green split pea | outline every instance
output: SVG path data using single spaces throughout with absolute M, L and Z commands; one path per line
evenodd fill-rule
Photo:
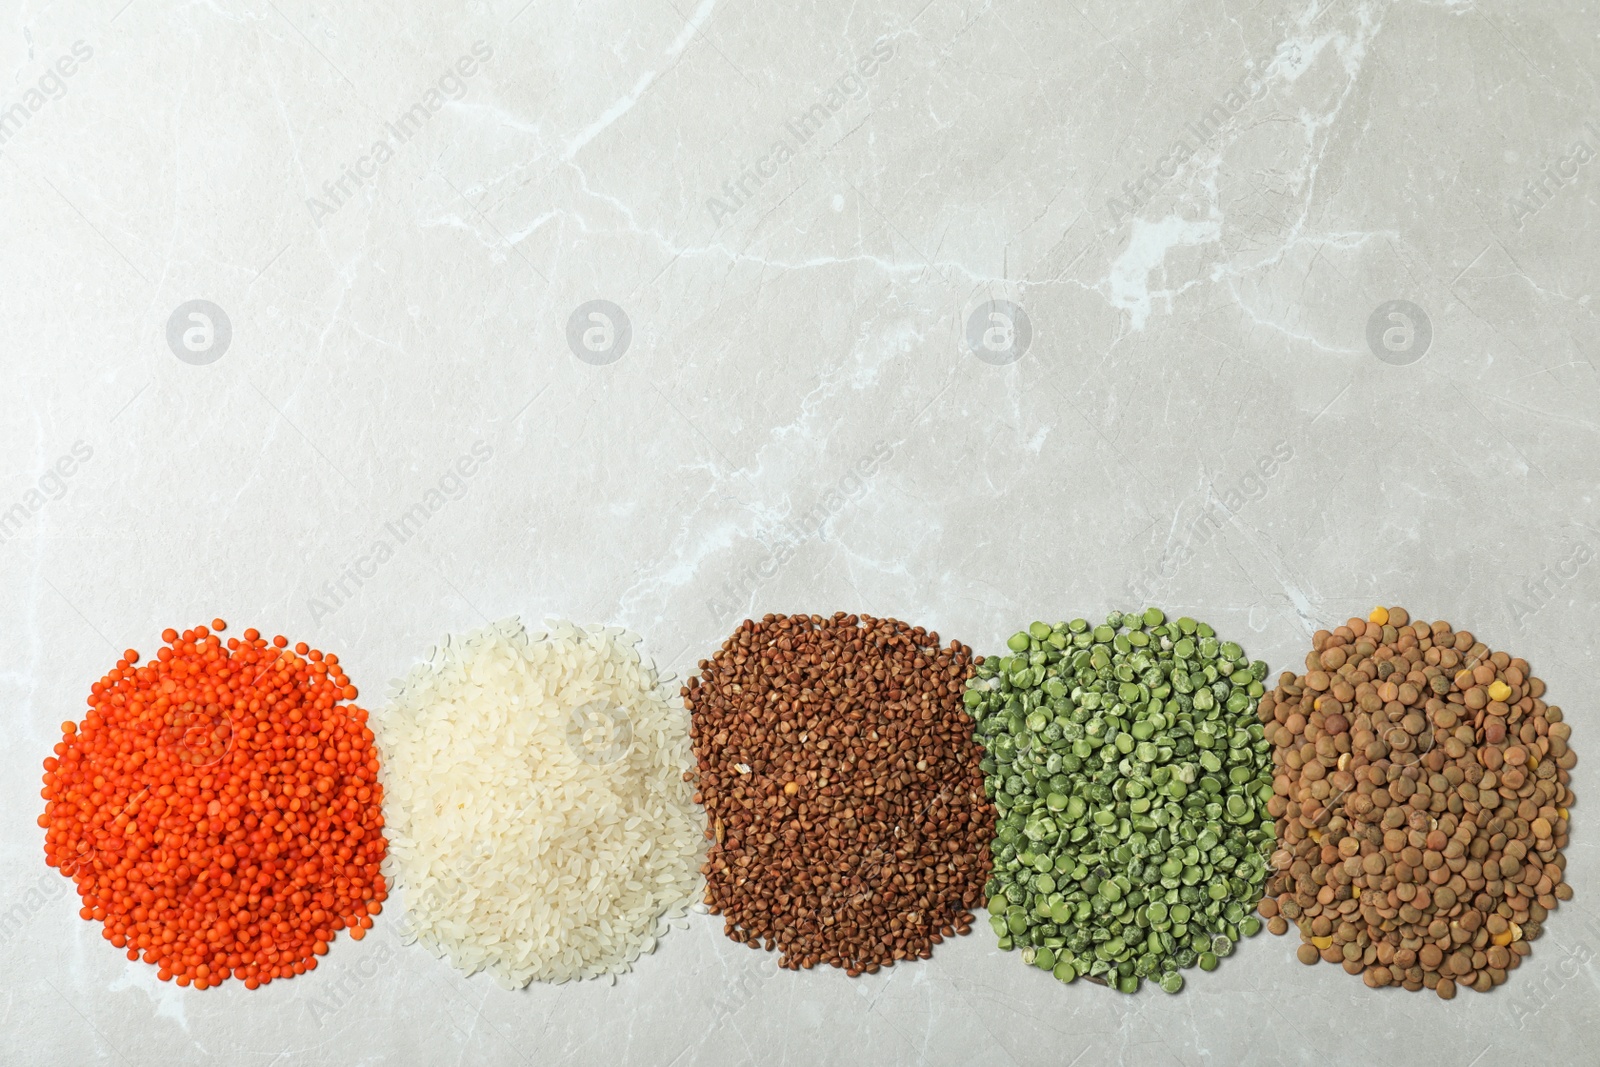
M 1256 713 L 1268 671 L 1265 662 L 1248 660 L 1238 643 L 1219 640 L 1210 625 L 1183 617 L 1171 622 L 1153 606 L 1141 613 L 1113 612 L 1097 627 L 1082 618 L 1052 626 L 1038 621 L 1008 639 L 1009 655 L 986 658 L 969 681 L 964 699 L 985 750 L 986 789 L 999 814 L 987 892 L 990 921 L 1002 949 L 1021 949 L 1023 960 L 1069 982 L 1082 975 L 1132 993 L 1148 978 L 1170 993 L 1182 989 L 1184 968 L 1214 969 L 1240 937 L 1256 934 L 1261 925 L 1251 914 L 1262 895 L 1275 832 L 1265 804 L 1272 793 L 1271 748 Z

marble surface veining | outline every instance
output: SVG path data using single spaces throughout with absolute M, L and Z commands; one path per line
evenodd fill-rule
M 401 3 L 366 12 L 288 0 L 10 4 L 0 16 L 0 288 L 6 387 L 0 391 L 0 761 L 0 1062 L 8 1064 L 1069 1064 L 1593 1064 L 1600 1013 L 1600 865 L 1589 829 L 1600 593 L 1594 247 L 1600 212 L 1600 14 L 1579 4 L 1325 0 L 1280 5 L 934 0 L 764 6 L 738 1 Z M 1207 619 L 1278 670 L 1299 663 L 1313 631 L 1383 602 L 1451 621 L 1532 662 L 1573 724 L 1580 762 L 1568 877 L 1578 890 L 1507 985 L 1487 996 L 1377 993 L 1333 968 L 1298 965 L 1293 940 L 1260 935 L 1176 996 L 1061 985 L 996 948 L 986 924 L 922 962 L 851 981 L 836 971 L 783 972 L 700 915 L 620 982 L 507 992 L 398 943 L 393 906 L 364 941 L 339 940 L 316 973 L 259 990 L 182 991 L 108 946 L 41 855 L 39 763 L 118 651 L 217 615 L 338 652 L 370 703 L 440 636 L 517 612 L 633 627 L 665 668 L 685 673 L 748 613 L 849 610 L 897 616 L 990 650 L 1019 625 L 1153 603 Z

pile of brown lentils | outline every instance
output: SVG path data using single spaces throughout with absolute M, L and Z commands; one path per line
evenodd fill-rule
M 833 615 L 765 615 L 760 622 L 746 620 L 681 692 L 690 711 L 697 764 L 697 799 L 706 809 L 713 844 L 706 862 L 707 904 L 724 917 L 727 936 L 744 944 L 782 951 L 780 965 L 793 970 L 828 963 L 855 976 L 902 960 L 931 957 L 933 944 L 969 931 L 989 870 L 995 814 L 984 793 L 983 757 L 961 697 L 973 663 L 971 649 L 955 641 L 940 649 L 938 634 L 894 620 L 840 613 Z
M 1353 618 L 1335 630 L 1316 632 L 1303 674 L 1284 673 L 1258 711 L 1275 748 L 1276 776 L 1268 810 L 1276 819 L 1279 847 L 1260 911 L 1275 934 L 1294 922 L 1301 932 L 1300 961 L 1337 963 L 1372 987 L 1430 988 L 1449 1000 L 1460 985 L 1487 992 L 1520 964 L 1550 911 L 1573 894 L 1564 879 L 1571 769 L 1577 762 L 1560 709 L 1541 700 L 1546 688 L 1523 660 L 1495 651 L 1446 622 L 1412 622 L 1404 608 L 1377 608 L 1367 620 Z

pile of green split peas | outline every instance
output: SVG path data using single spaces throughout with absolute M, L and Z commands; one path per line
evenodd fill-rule
M 1251 913 L 1262 895 L 1276 835 L 1265 805 L 1272 794 L 1271 747 L 1255 714 L 1269 668 L 1263 661 L 1249 662 L 1238 643 L 1218 640 L 1211 626 L 1185 617 L 1169 623 L 1158 608 L 1139 613 L 1112 612 L 1099 627 L 1081 619 L 1052 626 L 1037 621 L 1008 640 L 1011 655 L 985 659 L 963 696 L 985 750 L 986 790 L 999 812 L 991 877 L 986 888 L 991 923 L 1003 949 L 1021 948 L 1023 960 L 1068 983 L 1080 975 L 1130 994 L 1149 978 L 1171 993 L 1183 988 L 1182 968 L 1214 969 L 1241 936 L 1255 935 L 1262 923 Z

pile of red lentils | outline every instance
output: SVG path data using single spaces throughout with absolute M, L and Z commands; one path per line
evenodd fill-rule
M 132 649 L 91 689 L 85 718 L 62 723 L 62 739 L 44 765 L 45 861 L 76 882 L 83 918 L 103 924 L 103 936 L 118 948 L 159 968 L 159 978 L 203 990 L 237 978 L 250 988 L 313 969 L 340 929 L 360 940 L 387 895 L 380 867 L 386 851 L 376 751 L 365 711 L 349 702 L 358 696 L 335 657 L 276 636 L 269 644 L 254 628 L 223 643 L 224 621 L 165 634 L 158 656 L 142 665 Z

